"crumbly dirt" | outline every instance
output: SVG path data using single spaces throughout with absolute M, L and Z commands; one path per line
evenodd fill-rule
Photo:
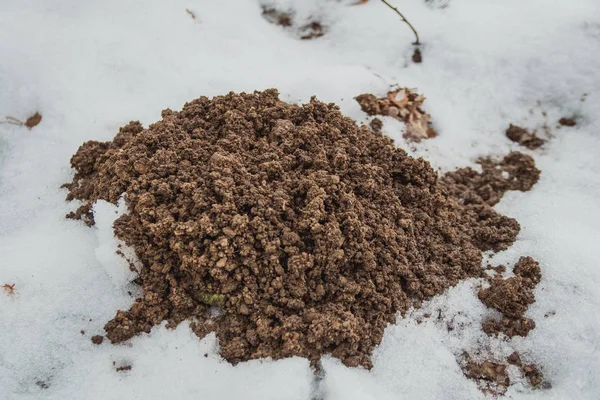
M 92 344 L 99 345 L 103 343 L 103 336 L 99 335 L 95 335 L 91 337 Z
M 483 392 L 494 396 L 504 394 L 510 384 L 510 380 L 508 375 L 507 368 L 505 364 L 493 362 L 488 360 L 479 363 L 472 361 L 467 358 L 466 364 L 463 367 L 463 373 L 468 377 L 474 380 Z
M 532 150 L 536 149 L 542 146 L 545 142 L 545 140 L 540 138 L 527 130 L 521 127 L 514 125 L 510 124 L 509 128 L 505 131 L 507 137 L 512 141 L 517 143 Z
M 382 131 L 383 127 L 383 122 L 382 120 L 378 118 L 375 118 L 370 121 L 369 125 L 371 128 L 375 133 L 379 133 Z
M 372 94 L 367 93 L 356 96 L 355 98 L 364 112 L 371 116 L 378 115 L 388 116 L 404 122 L 406 126 L 405 138 L 412 141 L 418 142 L 423 139 L 429 139 L 437 136 L 437 132 L 432 128 L 430 120 L 431 116 L 423 111 L 421 107 L 425 100 L 425 97 L 407 88 L 402 88 L 388 92 L 385 97 L 379 98 Z
M 496 397 L 504 394 L 510 385 L 510 380 L 507 369 L 508 364 L 516 366 L 521 374 L 529 383 L 534 389 L 547 389 L 553 387 L 549 382 L 545 381 L 543 375 L 535 364 L 528 364 L 523 362 L 519 353 L 515 351 L 506 358 L 506 363 L 501 360 L 496 361 L 486 360 L 479 362 L 473 361 L 470 356 L 465 354 L 462 365 L 463 374 L 468 377 L 474 380 L 480 389 L 485 393 Z
M 498 310 L 502 315 L 501 320 L 488 320 L 483 323 L 483 330 L 490 336 L 501 332 L 510 337 L 517 336 L 526 336 L 535 326 L 535 322 L 524 315 L 530 304 L 534 304 L 535 300 L 533 291 L 541 278 L 541 270 L 537 261 L 530 257 L 521 257 L 513 269 L 515 276 L 505 279 L 498 276 L 493 279 L 489 288 L 480 290 L 478 295 L 481 301 L 487 306 Z
M 249 94 L 230 94 L 209 99 L 204 96 L 186 104 L 180 113 L 164 109 L 161 120 L 144 129 L 138 121 L 122 127 L 112 142 L 85 142 L 70 161 L 76 172 L 66 199 L 84 201 L 80 215 L 84 219 L 91 204 L 100 198 L 115 204 L 124 192 L 129 212 L 114 222 L 115 235 L 134 249 L 142 265 L 137 280 L 143 292 L 128 311 L 120 311 L 105 326 L 107 338 L 114 343 L 122 342 L 167 320 L 170 328 L 189 318 L 199 338 L 216 331 L 222 356 L 233 364 L 254 358 L 303 356 L 315 363 L 328 352 L 349 366 L 371 367 L 370 354 L 382 338 L 386 324 L 394 322 L 397 315 L 467 278 L 485 276 L 482 260 L 482 250 L 504 250 L 513 243 L 520 229 L 516 220 L 498 214 L 490 207 L 505 190 L 527 190 L 540 175 L 530 158 L 513 152 L 499 164 L 511 175 L 504 181 L 484 167 L 484 175 L 463 169 L 440 179 L 425 160 L 412 158 L 385 136 L 342 116 L 337 106 L 313 99 L 302 107 L 281 102 L 275 89 Z M 505 305 L 496 295 L 498 288 L 482 297 L 491 305 L 519 313 L 519 306 Z
M 482 205 L 494 206 L 508 190 L 529 191 L 539 179 L 540 171 L 535 166 L 535 162 L 532 157 L 518 152 L 512 152 L 499 161 L 489 158 L 481 158 L 476 162 L 481 166 L 482 172 L 478 172 L 469 167 L 445 174 L 442 178 L 442 182 L 453 197 L 459 198 L 465 205 L 477 208 Z

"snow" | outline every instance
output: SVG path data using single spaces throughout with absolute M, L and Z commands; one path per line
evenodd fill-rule
M 507 398 L 590 399 L 600 398 L 600 269 L 599 265 L 600 187 L 600 4 L 593 0 L 507 0 L 393 1 L 420 32 L 424 62 L 411 63 L 413 35 L 394 13 L 377 0 L 351 8 L 350 1 L 302 0 L 230 0 L 116 1 L 0 0 L 0 121 L 9 116 L 23 120 L 39 110 L 44 120 L 34 129 L 0 124 L 0 284 L 16 284 L 13 296 L 0 289 L 0 399 L 74 399 L 159 398 L 262 399 L 457 399 L 485 397 L 472 382 L 464 377 L 457 362 L 462 352 L 483 346 L 498 357 L 518 350 L 525 359 L 536 362 L 553 389 L 533 392 L 515 376 Z M 77 205 L 64 202 L 65 190 L 58 187 L 72 178 L 69 159 L 84 140 L 110 140 L 121 125 L 136 119 L 147 125 L 159 119 L 162 108 L 180 109 L 184 102 L 199 96 L 277 87 L 286 101 L 305 102 L 313 95 L 340 105 L 344 113 L 362 123 L 368 120 L 352 97 L 365 92 L 382 95 L 394 84 L 416 88 L 427 97 L 425 106 L 440 137 L 415 145 L 402 140 L 403 125 L 385 118 L 384 130 L 413 155 L 424 157 L 442 171 L 473 164 L 478 156 L 501 155 L 516 149 L 533 155 L 543 177 L 530 193 L 509 192 L 495 208 L 519 221 L 522 228 L 517 244 L 491 259 L 511 266 L 524 254 L 540 260 L 543 276 L 528 314 L 538 325 L 527 338 L 491 339 L 480 331 L 480 323 L 491 313 L 475 297 L 481 281 L 466 281 L 389 327 L 381 345 L 375 350 L 373 371 L 346 368 L 334 358 L 323 359 L 323 376 L 316 377 L 305 359 L 259 360 L 232 366 L 220 360 L 214 335 L 199 341 L 184 323 L 174 330 L 158 327 L 124 345 L 92 345 L 90 339 L 117 310 L 129 308 L 128 266 L 111 254 L 116 244 L 109 231 L 115 207 L 99 203 L 95 210 L 101 222 L 94 229 L 63 217 Z M 294 31 L 267 23 L 261 15 L 261 3 L 297 10 L 298 25 L 315 17 L 328 27 L 325 36 L 314 40 L 298 40 Z M 534 129 L 550 141 L 538 151 L 528 151 L 509 141 L 503 133 L 509 123 Z M 576 127 L 558 127 L 558 118 L 576 116 Z M 441 318 L 421 318 L 426 312 L 440 313 Z M 131 371 L 116 372 L 115 367 L 132 365 Z

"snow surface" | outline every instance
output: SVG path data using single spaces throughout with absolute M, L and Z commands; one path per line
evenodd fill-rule
M 35 129 L 0 124 L 0 284 L 15 284 L 15 295 L 0 290 L 0 399 L 320 399 L 460 399 L 485 397 L 472 382 L 464 377 L 457 362 L 462 352 L 482 347 L 499 357 L 518 350 L 527 361 L 537 362 L 553 389 L 532 392 L 515 374 L 506 398 L 600 399 L 600 206 L 600 6 L 596 0 L 490 0 L 394 1 L 417 28 L 422 38 L 423 64 L 410 63 L 412 34 L 396 15 L 376 0 L 351 8 L 348 1 L 304 0 L 263 1 L 254 0 L 88 1 L 60 0 L 0 0 L 0 121 L 8 115 L 23 120 L 39 110 L 44 119 Z M 440 136 L 416 145 L 403 142 L 401 123 L 386 119 L 384 130 L 413 155 L 423 156 L 442 171 L 472 164 L 479 155 L 503 155 L 516 148 L 534 155 L 543 177 L 530 193 L 509 192 L 495 208 L 521 222 L 522 230 L 516 244 L 492 259 L 511 266 L 523 254 L 540 260 L 544 275 L 528 313 L 538 325 L 527 338 L 493 339 L 482 333 L 479 325 L 490 313 L 475 297 L 481 281 L 466 281 L 389 327 L 381 345 L 374 351 L 374 370 L 349 369 L 333 358 L 323 359 L 324 374 L 316 378 L 306 359 L 259 360 L 232 366 L 220 360 L 214 335 L 199 341 L 184 323 L 172 331 L 162 326 L 123 345 L 92 345 L 90 339 L 116 311 L 130 306 L 132 288 L 121 284 L 127 276 L 108 249 L 115 248 L 108 228 L 113 206 L 97 205 L 103 223 L 92 229 L 63 217 L 77 206 L 66 202 L 61 184 L 71 180 L 70 157 L 84 140 L 110 140 L 121 125 L 136 119 L 147 125 L 159 119 L 162 108 L 180 109 L 183 103 L 199 96 L 276 87 L 289 102 L 306 102 L 312 96 L 339 104 L 345 114 L 363 123 L 368 120 L 352 97 L 365 92 L 384 95 L 392 84 L 417 88 L 428 97 L 425 105 Z M 267 23 L 261 15 L 261 3 L 296 9 L 299 23 L 316 17 L 328 27 L 326 35 L 316 40 L 300 41 L 292 31 Z M 543 148 L 531 153 L 510 142 L 503 133 L 509 123 L 550 131 L 551 139 Z M 576 128 L 557 127 L 559 117 L 577 116 Z M 131 364 L 131 371 L 117 373 L 114 368 Z M 421 318 L 428 311 L 441 318 Z

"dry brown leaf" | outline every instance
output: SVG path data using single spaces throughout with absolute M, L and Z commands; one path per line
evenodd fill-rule
M 7 292 L 7 294 L 11 295 L 14 294 L 15 288 L 15 284 L 5 284 L 1 287 Z
M 397 90 L 389 92 L 387 96 L 388 99 L 394 104 L 399 107 L 403 107 L 403 106 L 407 105 L 409 100 L 406 94 L 406 90 L 402 89 L 397 89 Z M 397 100 L 398 98 L 399 96 L 402 100 Z

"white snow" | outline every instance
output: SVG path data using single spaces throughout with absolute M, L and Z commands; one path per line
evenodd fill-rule
M 137 277 L 137 271 L 140 271 L 141 265 L 135 254 L 135 251 L 129 247 L 122 241 L 114 236 L 113 225 L 114 221 L 122 215 L 126 213 L 127 207 L 123 198 L 121 198 L 116 206 L 103 200 L 97 201 L 93 207 L 93 212 L 98 241 L 95 251 L 96 258 L 116 286 L 123 287 Z M 129 267 L 134 266 L 135 270 Z
M 275 0 L 261 3 L 297 10 L 298 25 L 315 17 L 328 27 L 324 37 L 313 40 L 298 40 L 294 32 L 264 21 L 259 0 L 86 1 L 64 0 L 0 0 L 0 122 L 8 115 L 23 120 L 39 110 L 44 120 L 32 130 L 7 124 L 0 125 L 0 284 L 15 284 L 15 295 L 0 289 L 0 399 L 177 399 L 198 398 L 221 399 L 460 399 L 485 397 L 472 382 L 464 377 L 457 362 L 462 352 L 483 346 L 498 357 L 516 350 L 539 366 L 553 389 L 533 392 L 515 376 L 507 398 L 600 399 L 600 229 L 600 5 L 596 0 L 494 0 L 393 1 L 417 28 L 423 43 L 423 64 L 411 63 L 413 35 L 399 17 L 377 0 L 351 7 L 352 0 Z M 73 176 L 68 160 L 84 140 L 109 140 L 128 120 L 139 120 L 146 125 L 159 119 L 162 108 L 180 109 L 184 102 L 199 96 L 277 87 L 285 101 L 305 102 L 312 96 L 339 104 L 345 114 L 363 123 L 368 120 L 352 97 L 365 92 L 383 95 L 394 84 L 417 89 L 427 97 L 425 106 L 440 137 L 415 145 L 402 140 L 403 125 L 387 118 L 383 129 L 413 155 L 424 157 L 442 171 L 473 164 L 478 156 L 501 155 L 516 149 L 532 154 L 543 174 L 540 181 L 530 193 L 509 192 L 495 208 L 519 221 L 522 228 L 517 244 L 491 259 L 511 266 L 524 254 L 540 260 L 544 275 L 528 314 L 538 325 L 527 338 L 491 339 L 480 331 L 481 320 L 492 314 L 475 297 L 481 282 L 467 281 L 391 326 L 374 354 L 374 370 L 349 369 L 333 358 L 323 359 L 324 375 L 316 379 L 306 359 L 259 360 L 232 366 L 220 360 L 214 335 L 199 341 L 185 323 L 173 331 L 161 326 L 122 345 L 92 345 L 90 339 L 118 309 L 127 309 L 133 300 L 127 292 L 128 266 L 112 254 L 115 243 L 109 230 L 115 207 L 99 203 L 94 210 L 101 221 L 94 229 L 63 217 L 78 205 L 65 202 L 66 190 L 58 188 Z M 536 130 L 549 142 L 536 152 L 524 150 L 503 136 L 509 122 Z M 562 117 L 577 117 L 575 128 L 558 127 L 557 120 Z M 131 372 L 116 372 L 114 368 L 131 364 Z M 428 311 L 441 318 L 421 318 Z

